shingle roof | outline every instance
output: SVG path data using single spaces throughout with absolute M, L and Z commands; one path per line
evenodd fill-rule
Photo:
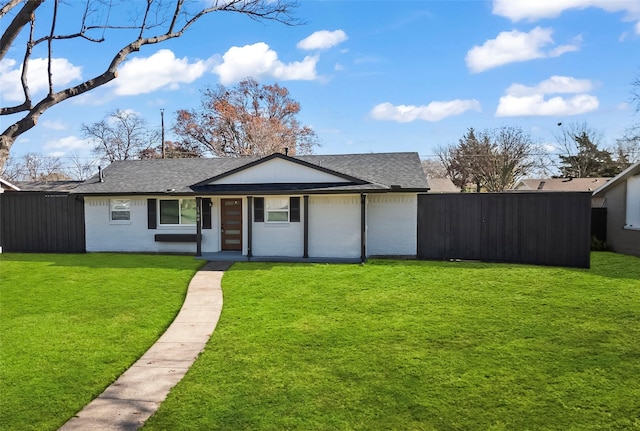
M 22 181 L 13 183 L 19 188 L 20 191 L 49 192 L 69 192 L 76 188 L 79 185 L 83 183 L 82 181 L 66 180 L 60 180 L 56 181 Z
M 429 189 L 429 193 L 453 193 L 460 192 L 460 188 L 456 186 L 449 178 L 428 178 Z
M 594 191 L 612 178 L 544 178 L 542 179 L 524 179 L 520 181 L 516 187 L 517 190 L 550 191 Z
M 83 194 L 157 194 L 170 192 L 176 194 L 191 194 L 197 191 L 201 193 L 224 193 L 260 191 L 266 192 L 291 191 L 302 189 L 310 193 L 329 193 L 369 191 L 426 191 L 428 185 L 417 153 L 372 153 L 366 154 L 331 155 L 310 155 L 292 157 L 301 161 L 363 180 L 367 183 L 363 185 L 353 184 L 321 184 L 300 188 L 293 184 L 260 185 L 253 187 L 228 185 L 218 186 L 193 187 L 197 184 L 261 159 L 256 157 L 193 159 L 163 159 L 116 161 L 103 170 L 104 182 L 100 182 L 98 174 L 77 187 L 73 192 Z M 287 160 L 288 156 L 277 155 Z

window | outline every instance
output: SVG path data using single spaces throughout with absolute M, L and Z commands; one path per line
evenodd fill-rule
M 196 199 L 168 199 L 159 201 L 160 225 L 195 225 L 197 216 L 196 203 Z
M 265 204 L 266 222 L 289 222 L 289 199 L 285 198 L 265 198 Z
M 640 176 L 634 176 L 627 179 L 626 223 L 625 228 L 629 229 L 640 230 Z
M 130 222 L 130 199 L 110 199 L 110 222 Z
M 280 198 L 274 198 L 254 197 L 254 222 L 268 222 L 275 223 L 300 222 L 300 197 Z

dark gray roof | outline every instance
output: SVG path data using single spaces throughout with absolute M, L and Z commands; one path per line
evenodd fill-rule
M 24 181 L 14 182 L 14 185 L 18 187 L 22 191 L 49 192 L 70 192 L 83 183 L 83 181 L 61 180 L 57 181 Z
M 417 153 L 370 153 L 368 154 L 287 156 L 281 155 L 273 155 L 266 158 L 278 157 L 285 159 L 294 159 L 329 170 L 362 180 L 365 184 L 341 183 L 305 185 L 287 184 L 263 184 L 254 186 L 238 185 L 195 186 L 211 178 L 222 175 L 229 171 L 257 162 L 261 159 L 256 157 L 192 159 L 163 159 L 116 161 L 103 170 L 104 181 L 100 183 L 98 174 L 77 187 L 73 192 L 83 194 L 192 194 L 196 192 L 204 194 L 222 194 L 260 192 L 266 193 L 289 192 L 302 189 L 307 193 L 336 193 L 348 191 L 358 192 L 363 191 L 426 191 L 428 185 Z

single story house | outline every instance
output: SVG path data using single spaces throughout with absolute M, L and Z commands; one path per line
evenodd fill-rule
M 549 192 L 593 192 L 600 187 L 608 182 L 611 178 L 604 177 L 584 178 L 570 178 L 551 178 L 529 179 L 522 179 L 515 185 L 513 190 L 522 191 Z M 597 199 L 592 199 L 592 207 L 599 207 Z
M 640 256 L 640 162 L 637 162 L 603 185 L 593 192 L 593 199 L 597 199 L 601 207 L 607 208 L 607 245 L 611 250 L 620 253 Z
M 369 154 L 291 156 L 275 154 L 262 158 L 250 157 L 202 159 L 165 159 L 117 161 L 71 191 L 84 197 L 86 251 L 189 253 L 206 256 L 213 253 L 230 252 L 247 257 L 363 260 L 371 256 L 417 256 L 417 194 L 428 192 L 428 184 L 417 153 L 373 153 Z
M 454 184 L 449 178 L 428 178 L 429 193 L 452 193 L 461 192 L 461 189 Z
M 552 178 L 530 179 L 526 178 L 521 180 L 514 186 L 514 190 L 523 191 L 539 191 L 543 192 L 550 191 L 586 191 L 593 192 L 612 178 L 606 178 L 600 177 L 598 178 Z

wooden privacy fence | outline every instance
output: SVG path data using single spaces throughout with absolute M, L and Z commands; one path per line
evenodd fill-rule
M 521 263 L 588 268 L 590 263 L 591 213 L 590 206 L 591 194 L 582 192 L 538 193 L 428 194 L 420 195 L 418 201 L 418 259 L 458 259 Z
M 5 192 L 0 195 L 0 244 L 4 252 L 52 252 L 69 253 L 85 251 L 84 209 L 82 198 L 64 193 L 24 192 Z

